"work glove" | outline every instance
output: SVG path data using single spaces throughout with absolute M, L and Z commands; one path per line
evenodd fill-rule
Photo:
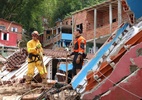
M 70 54 L 67 54 L 67 57 L 70 57 Z
M 70 53 L 67 53 L 67 57 L 69 57 L 75 54 L 74 53 L 74 52 Z
M 36 47 L 36 49 L 40 49 L 41 48 L 41 44 L 38 44 Z

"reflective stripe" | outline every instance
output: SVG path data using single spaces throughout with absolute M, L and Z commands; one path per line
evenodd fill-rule
M 44 69 L 42 69 L 46 72 L 44 73 L 47 73 L 47 70 L 45 66 L 44 65 Z
M 31 48 L 28 48 L 28 52 L 30 52 Z
M 45 74 L 44 71 L 42 71 L 38 72 L 42 75 Z
M 48 73 L 47 72 L 46 68 L 47 67 L 43 66 L 43 70 L 39 72 L 41 75 Z

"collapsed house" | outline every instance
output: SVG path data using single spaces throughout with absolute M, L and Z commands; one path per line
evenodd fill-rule
M 120 100 L 124 99 L 129 100 L 138 100 L 142 99 L 141 87 L 140 83 L 141 84 L 142 80 L 139 78 L 142 72 L 141 67 L 141 53 L 142 47 L 141 49 L 142 42 L 141 38 L 142 32 L 142 23 L 140 11 L 141 7 L 140 4 L 142 3 L 141 1 L 127 0 L 122 0 L 121 2 L 124 9 L 124 11 L 128 13 L 128 18 L 130 19 L 130 23 L 122 23 L 113 33 L 107 40 L 94 56 L 75 78 L 73 79 L 71 85 L 72 83 L 73 88 L 77 90 L 81 95 L 81 99 L 84 100 L 88 99 L 91 100 L 95 99 L 96 100 Z

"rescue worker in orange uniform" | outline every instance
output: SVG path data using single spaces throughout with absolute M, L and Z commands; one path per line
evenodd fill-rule
M 83 61 L 86 56 L 85 52 L 86 48 L 86 39 L 82 36 L 81 35 L 81 31 L 78 27 L 74 33 L 75 37 L 75 38 L 73 46 L 73 52 L 72 53 L 67 55 L 68 57 L 74 55 L 73 62 L 72 61 L 73 65 L 72 74 L 73 77 L 81 70 L 83 65 Z
M 33 31 L 32 34 L 32 40 L 28 41 L 27 45 L 28 57 L 28 68 L 26 76 L 26 83 L 29 84 L 30 84 L 33 78 L 34 74 L 35 67 L 37 68 L 42 79 L 42 83 L 46 83 L 47 81 L 47 77 L 46 79 L 47 73 L 47 72 L 46 68 L 43 63 L 43 57 L 42 52 L 43 54 L 43 49 L 41 45 L 41 44 L 38 39 L 39 35 L 40 34 L 36 31 Z

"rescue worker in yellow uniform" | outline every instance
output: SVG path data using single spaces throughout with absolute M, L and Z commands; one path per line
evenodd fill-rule
M 74 55 L 73 62 L 72 61 L 73 65 L 72 74 L 73 77 L 82 69 L 83 63 L 84 58 L 86 58 L 86 52 L 85 54 L 86 48 L 86 39 L 82 36 L 81 35 L 81 31 L 78 27 L 74 33 L 75 37 L 75 38 L 73 46 L 73 52 L 71 54 L 67 55 L 68 57 Z
M 37 68 L 42 79 L 42 83 L 46 83 L 47 81 L 47 77 L 46 79 L 47 73 L 47 72 L 46 68 L 43 63 L 43 57 L 42 52 L 43 54 L 43 49 L 41 45 L 41 44 L 38 39 L 39 35 L 40 34 L 36 31 L 33 31 L 32 34 L 32 40 L 28 41 L 27 45 L 28 57 L 28 68 L 26 76 L 26 83 L 29 84 L 30 84 L 33 78 L 34 74 L 35 67 Z

